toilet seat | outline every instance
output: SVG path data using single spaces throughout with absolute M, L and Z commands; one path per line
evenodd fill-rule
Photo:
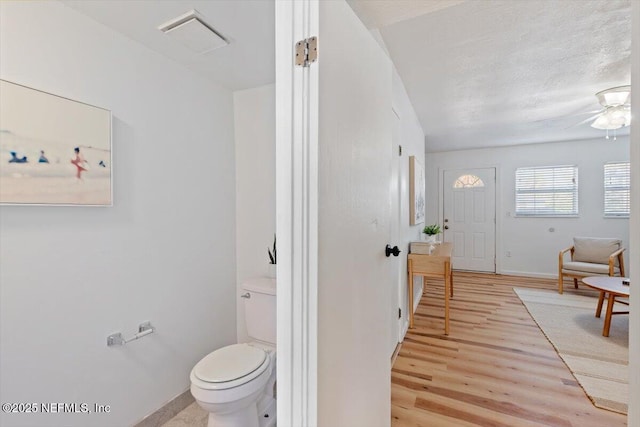
M 270 366 L 270 358 L 266 351 L 261 348 L 245 344 L 234 344 L 217 350 L 204 357 L 192 370 L 192 380 L 196 378 L 198 387 L 211 390 L 221 390 L 236 387 L 247 383 L 259 376 Z

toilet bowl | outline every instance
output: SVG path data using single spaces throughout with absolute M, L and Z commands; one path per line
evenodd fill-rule
M 248 335 L 254 340 L 248 343 L 235 344 L 221 348 L 207 355 L 197 363 L 190 373 L 191 392 L 199 405 L 209 413 L 208 427 L 273 427 L 276 423 L 276 404 L 274 391 L 276 378 L 275 320 L 275 283 L 273 279 L 260 278 L 250 280 L 243 284 Z M 258 336 L 266 341 L 257 340 Z

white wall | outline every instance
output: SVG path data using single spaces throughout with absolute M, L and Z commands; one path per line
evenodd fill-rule
M 409 156 L 415 156 L 425 166 L 425 144 L 424 133 L 399 75 L 394 68 L 393 73 L 393 107 L 400 119 L 401 127 L 400 136 L 402 147 L 402 155 L 400 161 L 400 226 L 401 242 L 398 242 L 401 250 L 400 261 L 401 268 L 406 272 L 407 256 L 409 249 L 409 242 L 421 240 L 421 232 L 426 224 L 410 225 L 409 200 Z M 408 328 L 407 291 L 407 274 L 401 274 L 401 295 L 400 302 L 402 309 L 402 316 L 404 328 Z M 419 297 L 422 293 L 422 277 L 416 277 L 414 281 L 414 301 L 419 301 Z
M 234 92 L 235 153 L 236 171 L 236 247 L 238 295 L 242 292 L 241 285 L 247 278 L 269 275 L 268 266 L 269 261 L 267 249 L 272 247 L 275 230 L 275 84 Z M 241 298 L 237 298 L 237 334 L 239 343 L 248 340 L 244 318 L 244 306 Z
M 442 202 L 441 189 L 442 171 L 448 169 L 497 167 L 496 217 L 497 221 L 496 249 L 498 273 L 506 274 L 557 277 L 558 251 L 571 245 L 573 236 L 612 237 L 621 238 L 625 247 L 629 248 L 629 219 L 603 218 L 603 162 L 629 160 L 629 137 L 619 137 L 616 141 L 604 139 L 581 141 L 559 142 L 473 150 L 427 153 L 427 201 L 427 222 L 442 222 Z M 519 167 L 577 164 L 579 169 L 579 218 L 532 218 L 514 217 L 515 205 L 515 170 Z M 507 251 L 511 251 L 511 257 L 505 257 Z M 550 232 L 550 227 L 556 231 Z
M 108 109 L 113 111 L 114 206 L 110 208 L 56 207 L 0 207 L 0 395 L 2 402 L 81 402 L 111 405 L 110 414 L 1 414 L 1 426 L 129 426 L 188 388 L 190 368 L 207 352 L 235 341 L 235 249 L 233 101 L 231 92 L 211 84 L 170 61 L 57 2 L 1 2 L 0 7 L 0 77 Z M 143 320 L 150 320 L 158 332 L 121 348 L 107 348 L 106 337 L 117 330 L 131 336 Z

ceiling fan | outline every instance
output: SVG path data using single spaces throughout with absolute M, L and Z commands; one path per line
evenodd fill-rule
M 603 108 L 592 113 L 596 114 L 581 122 L 583 124 L 592 121 L 590 125 L 593 128 L 607 131 L 606 139 L 609 139 L 609 131 L 614 130 L 614 139 L 616 139 L 615 131 L 623 127 L 629 126 L 631 122 L 630 93 L 631 89 L 630 84 L 606 89 L 595 94 Z

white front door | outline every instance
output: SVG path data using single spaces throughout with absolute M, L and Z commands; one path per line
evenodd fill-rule
M 495 272 L 495 181 L 496 173 L 495 168 L 483 168 L 481 169 L 445 170 L 443 174 L 443 237 L 444 241 L 453 243 L 452 263 L 453 269 L 489 272 Z

